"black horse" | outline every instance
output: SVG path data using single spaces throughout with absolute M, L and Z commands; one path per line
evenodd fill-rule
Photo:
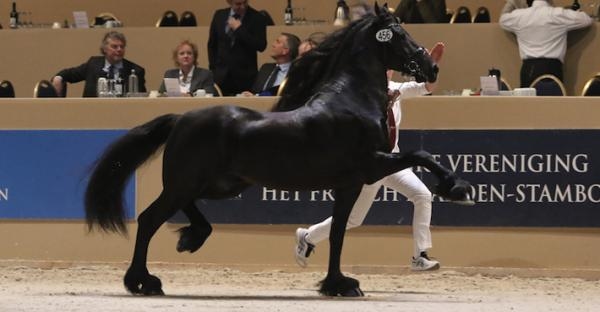
M 160 226 L 181 209 L 190 220 L 190 225 L 181 229 L 177 250 L 194 252 L 200 248 L 212 231 L 211 225 L 194 205 L 195 198 L 222 199 L 237 195 L 251 184 L 259 184 L 273 188 L 292 190 L 334 189 L 336 198 L 333 210 L 333 222 L 331 230 L 329 266 L 326 278 L 321 282 L 320 293 L 331 296 L 361 296 L 362 292 L 356 279 L 345 277 L 340 270 L 340 259 L 346 223 L 350 212 L 363 184 L 372 183 L 394 172 L 416 165 L 425 166 L 439 178 L 436 193 L 445 198 L 458 201 L 466 199 L 469 184 L 434 161 L 430 154 L 420 151 L 396 154 L 390 153 L 386 123 L 387 85 L 385 70 L 389 68 L 413 75 L 420 81 L 435 81 L 438 69 L 424 49 L 415 43 L 385 6 L 379 8 L 376 4 L 374 13 L 332 34 L 321 46 L 299 61 L 290 74 L 286 93 L 274 111 L 265 113 L 233 106 L 219 106 L 188 112 L 182 115 L 164 115 L 133 129 L 109 146 L 100 158 L 90 178 L 85 197 L 86 218 L 90 229 L 97 225 L 104 230 L 126 233 L 122 195 L 126 182 L 136 169 L 165 144 L 163 160 L 163 190 L 157 199 L 139 215 L 135 248 L 132 262 L 124 278 L 125 287 L 134 294 L 156 295 L 163 293 L 160 279 L 150 274 L 146 267 L 148 246 L 152 237 Z M 298 108 L 292 111 L 276 111 L 290 109 L 294 103 Z

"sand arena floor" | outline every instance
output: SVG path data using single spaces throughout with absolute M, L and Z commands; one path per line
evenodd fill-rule
M 515 272 L 508 270 L 495 271 L 476 269 L 447 268 L 431 273 L 414 273 L 406 269 L 390 274 L 347 274 L 359 279 L 366 296 L 362 298 L 333 298 L 318 296 L 316 283 L 325 276 L 324 270 L 271 270 L 267 269 L 251 272 L 236 269 L 197 265 L 150 264 L 149 270 L 161 278 L 166 296 L 158 297 L 133 296 L 127 293 L 121 284 L 126 264 L 34 264 L 10 263 L 0 263 L 0 312 L 25 311 L 29 312 L 68 311 L 102 312 L 119 311 L 158 311 L 162 312 L 211 311 L 283 311 L 287 312 L 302 311 L 375 311 L 380 312 L 395 311 L 448 311 L 600 311 L 600 280 L 597 274 L 580 274 L 583 278 L 559 277 L 566 274 L 530 274 L 525 270 Z

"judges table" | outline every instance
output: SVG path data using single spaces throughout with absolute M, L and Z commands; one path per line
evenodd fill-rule
M 467 165 L 457 167 L 460 174 L 480 185 L 476 190 L 478 205 L 466 208 L 434 200 L 434 254 L 448 266 L 487 266 L 595 270 L 600 270 L 600 242 L 600 227 L 593 224 L 600 218 L 593 211 L 599 196 L 596 181 L 585 180 L 600 166 L 597 144 L 586 144 L 581 152 L 571 150 L 579 140 L 595 142 L 592 137 L 600 127 L 600 107 L 596 99 L 580 97 L 453 97 L 430 96 L 404 100 L 402 129 L 400 137 L 402 150 L 417 147 L 436 150 L 447 149 L 456 154 L 491 155 L 486 146 L 511 140 L 524 142 L 523 154 L 558 155 L 584 153 L 588 156 L 585 171 L 573 157 L 572 172 L 537 172 L 533 175 L 517 172 L 509 176 L 510 181 L 501 181 L 505 175 L 501 172 L 471 172 Z M 128 129 L 159 115 L 218 105 L 232 104 L 267 112 L 277 97 L 226 97 L 218 98 L 27 99 L 0 99 L 0 138 L 11 138 L 2 134 L 32 130 L 67 130 Z M 39 261 L 53 263 L 88 261 L 118 262 L 129 261 L 134 240 L 114 235 L 88 234 L 81 218 L 0 217 L 0 261 Z M 177 225 L 170 224 L 162 227 L 151 246 L 149 261 L 209 263 L 256 268 L 294 266 L 291 253 L 295 224 L 217 224 L 211 238 L 198 254 L 177 254 L 175 250 Z M 345 247 L 343 263 L 358 269 L 370 268 L 376 272 L 386 272 L 409 259 L 412 248 L 411 226 L 368 225 L 349 232 Z M 161 161 L 158 157 L 139 169 L 136 175 L 135 214 L 139 214 L 161 191 Z M 550 180 L 557 178 L 565 180 L 568 185 L 582 185 L 583 191 L 573 188 L 585 199 L 569 201 L 564 192 L 557 203 L 552 195 L 535 195 L 534 189 L 512 195 L 524 197 L 524 201 L 513 200 L 508 189 L 514 184 L 524 185 L 520 178 L 532 186 L 536 180 Z M 13 178 L 0 171 L 0 211 L 10 216 L 11 204 L 21 197 L 37 198 L 37 190 L 10 185 Z M 538 215 L 521 224 L 508 223 L 492 216 L 516 215 L 530 206 L 541 210 L 531 210 Z M 322 245 L 323 251 L 315 254 L 314 269 L 323 268 L 327 262 L 326 244 Z M 38 144 L 30 142 L 2 141 L 0 147 L 6 153 L 23 145 Z M 58 192 L 40 211 L 59 205 L 64 194 Z M 530 135 L 546 139 L 557 138 L 557 145 L 527 141 Z M 9 167 L 25 172 L 18 156 L 7 160 Z M 41 144 L 30 148 L 41 153 L 52 148 Z M 469 215 L 476 215 L 483 223 L 470 222 Z M 136 224 L 132 220 L 129 224 L 129 233 L 135 233 Z M 35 181 L 35 172 L 22 174 Z M 507 189 L 504 195 L 499 194 L 500 186 Z M 561 171 L 570 165 L 559 163 Z M 412 137 L 422 138 L 415 145 Z M 524 171 L 531 167 L 530 163 L 523 165 Z M 509 152 L 513 146 L 510 142 L 506 147 Z M 406 202 L 397 205 L 410 208 Z M 446 134 L 451 142 L 443 141 Z M 256 246 L 270 246 L 267 250 Z M 395 248 L 380 248 L 391 245 Z M 33 155 L 22 155 L 24 159 Z
M 595 129 L 600 128 L 600 106 L 596 97 L 543 97 L 485 96 L 430 96 L 404 99 L 402 129 Z M 236 105 L 262 111 L 268 111 L 279 97 L 217 97 L 195 98 L 188 97 L 174 98 L 160 97 L 156 98 L 46 98 L 40 99 L 30 98 L 0 99 L 0 129 L 89 129 L 130 128 L 161 114 L 172 113 L 181 113 L 191 110 L 217 105 Z
M 514 35 L 501 29 L 497 23 L 479 24 L 409 24 L 404 27 L 416 41 L 428 48 L 441 41 L 447 45 L 441 63 L 436 95 L 459 93 L 465 88 L 478 89 L 480 85 L 479 77 L 487 75 L 490 67 L 502 70 L 502 77 L 514 88 L 519 87 L 519 71 L 521 63 Z M 3 49 L 3 60 L 0 64 L 0 80 L 12 80 L 17 97 L 31 97 L 36 83 L 42 79 L 49 79 L 61 69 L 82 64 L 92 55 L 98 55 L 98 47 L 106 29 L 38 29 L 0 30 L 0 39 Z M 148 90 L 158 90 L 165 71 L 173 66 L 172 51 L 177 44 L 187 38 L 199 46 L 199 67 L 208 68 L 208 61 L 206 49 L 208 37 L 208 27 L 127 27 L 119 29 L 128 37 L 126 58 L 146 68 L 146 86 Z M 600 48 L 600 35 L 596 22 L 590 28 L 569 32 L 568 48 L 565 60 L 565 84 L 568 95 L 579 95 L 587 80 L 600 71 L 600 59 L 596 56 Z M 270 45 L 281 32 L 290 32 L 304 39 L 317 30 L 328 33 L 336 29 L 329 24 L 296 26 L 269 26 L 267 37 L 269 44 L 263 52 L 258 54 L 258 65 L 272 61 L 270 54 Z M 82 95 L 83 83 L 69 84 L 68 97 L 78 97 Z

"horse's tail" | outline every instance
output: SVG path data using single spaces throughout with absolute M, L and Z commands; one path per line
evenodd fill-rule
M 120 232 L 125 235 L 127 231 L 125 223 L 125 214 L 123 194 L 127 181 L 137 168 L 151 157 L 166 141 L 180 115 L 172 114 L 167 114 L 132 129 L 110 145 L 96 162 L 87 187 L 84 200 L 87 226 L 90 231 L 96 225 L 104 231 Z

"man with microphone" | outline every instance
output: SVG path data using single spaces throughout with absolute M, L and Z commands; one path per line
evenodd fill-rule
M 208 47 L 209 68 L 213 73 L 215 82 L 219 85 L 224 95 L 229 96 L 235 95 L 251 88 L 257 73 L 257 53 L 264 51 L 267 45 L 266 34 L 266 21 L 263 15 L 248 5 L 248 0 L 227 0 L 228 8 L 217 10 L 213 16 L 210 28 L 207 49 Z

